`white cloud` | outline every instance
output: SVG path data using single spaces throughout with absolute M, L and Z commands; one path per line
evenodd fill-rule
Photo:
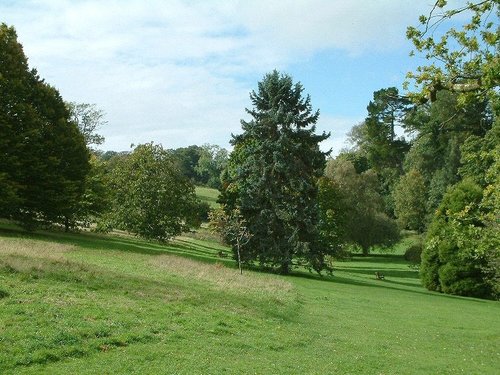
M 331 150 L 331 156 L 333 157 L 339 154 L 341 150 L 348 147 L 349 145 L 346 141 L 346 135 L 354 125 L 358 125 L 364 118 L 356 117 L 351 118 L 345 117 L 321 116 L 317 124 L 317 128 L 318 132 L 331 132 L 330 136 L 327 140 L 323 141 L 320 145 L 321 150 L 325 152 Z
M 58 88 L 65 99 L 71 101 L 95 103 L 107 113 L 108 125 L 102 132 L 107 141 L 105 147 L 111 149 L 127 149 L 131 143 L 153 141 L 172 147 L 209 142 L 227 146 L 231 132 L 238 133 L 245 106 L 249 106 L 248 93 L 265 72 L 275 68 L 284 69 L 291 63 L 297 63 L 320 51 L 335 49 L 351 54 L 368 54 L 376 50 L 399 48 L 404 41 L 404 26 L 412 22 L 427 6 L 421 2 L 410 1 L 370 0 L 222 1 L 166 1 L 118 0 L 106 1 L 32 0 L 34 1 L 0 3 L 0 12 L 4 21 L 15 26 L 31 65 L 37 67 L 42 77 Z M 334 136 L 328 143 L 337 149 L 343 136 L 337 134 L 334 119 L 320 120 L 319 130 L 334 130 Z

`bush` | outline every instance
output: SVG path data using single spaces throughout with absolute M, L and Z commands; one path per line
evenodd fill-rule
M 421 263 L 422 245 L 421 243 L 416 243 L 412 245 L 405 251 L 404 258 L 404 259 L 413 263 L 419 264 Z
M 197 219 L 201 222 L 208 222 L 209 220 L 209 214 L 211 210 L 210 204 L 206 202 L 199 202 L 196 206 L 196 213 Z
M 492 286 L 487 279 L 488 274 L 483 270 L 487 263 L 484 253 L 480 248 L 484 225 L 481 220 L 481 207 L 482 189 L 472 181 L 465 180 L 451 187 L 444 197 L 431 224 L 422 255 L 421 272 L 421 278 L 424 285 L 430 290 L 441 291 L 445 293 L 467 296 L 486 298 L 493 296 Z

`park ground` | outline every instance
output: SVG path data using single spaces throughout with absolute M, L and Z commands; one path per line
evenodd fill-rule
M 86 232 L 69 234 L 55 231 L 43 231 L 27 234 L 8 222 L 0 223 L 0 374 L 336 374 L 497 374 L 500 367 L 500 306 L 498 302 L 439 294 L 427 291 L 420 285 L 417 269 L 404 260 L 402 255 L 411 237 L 389 252 L 377 252 L 367 257 L 355 256 L 347 261 L 336 262 L 333 274 L 321 276 L 300 270 L 287 277 L 247 270 L 240 275 L 226 248 L 209 235 L 187 235 L 163 245 L 144 241 L 124 234 L 102 235 Z M 375 278 L 375 272 L 384 273 L 385 280 Z

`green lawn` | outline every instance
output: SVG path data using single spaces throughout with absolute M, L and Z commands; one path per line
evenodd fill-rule
M 217 208 L 219 205 L 217 202 L 220 193 L 217 189 L 209 188 L 208 187 L 196 186 L 195 191 L 196 189 L 196 194 L 200 199 L 201 201 L 206 202 L 213 208 Z
M 500 303 L 431 293 L 419 286 L 417 271 L 410 269 L 401 256 L 380 254 L 339 263 L 332 277 L 317 277 L 306 272 L 287 277 L 247 271 L 241 276 L 228 258 L 218 258 L 216 253 L 228 250 L 215 243 L 184 237 L 164 246 L 124 236 L 109 237 L 86 234 L 40 233 L 29 236 L 3 224 L 0 228 L 0 374 L 369 374 L 496 374 L 500 364 Z M 385 280 L 375 280 L 375 271 L 384 272 Z

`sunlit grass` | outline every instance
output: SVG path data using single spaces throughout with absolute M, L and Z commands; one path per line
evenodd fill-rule
M 496 374 L 500 357 L 500 305 L 496 302 L 431 293 L 421 287 L 416 270 L 409 267 L 398 252 L 353 258 L 348 261 L 335 263 L 334 275 L 321 277 L 305 272 L 298 272 L 289 277 L 245 271 L 240 275 L 232 259 L 217 257 L 219 251 L 229 252 L 227 248 L 217 243 L 183 237 L 164 245 L 143 241 L 130 236 L 103 236 L 87 233 L 42 232 L 27 234 L 3 223 L 0 227 L 0 374 L 222 374 L 459 374 Z M 385 280 L 376 280 L 374 272 L 384 273 Z
M 197 186 L 196 189 L 196 194 L 202 201 L 207 202 L 212 208 L 216 208 L 220 205 L 217 202 L 220 192 L 216 189 L 205 187 Z

